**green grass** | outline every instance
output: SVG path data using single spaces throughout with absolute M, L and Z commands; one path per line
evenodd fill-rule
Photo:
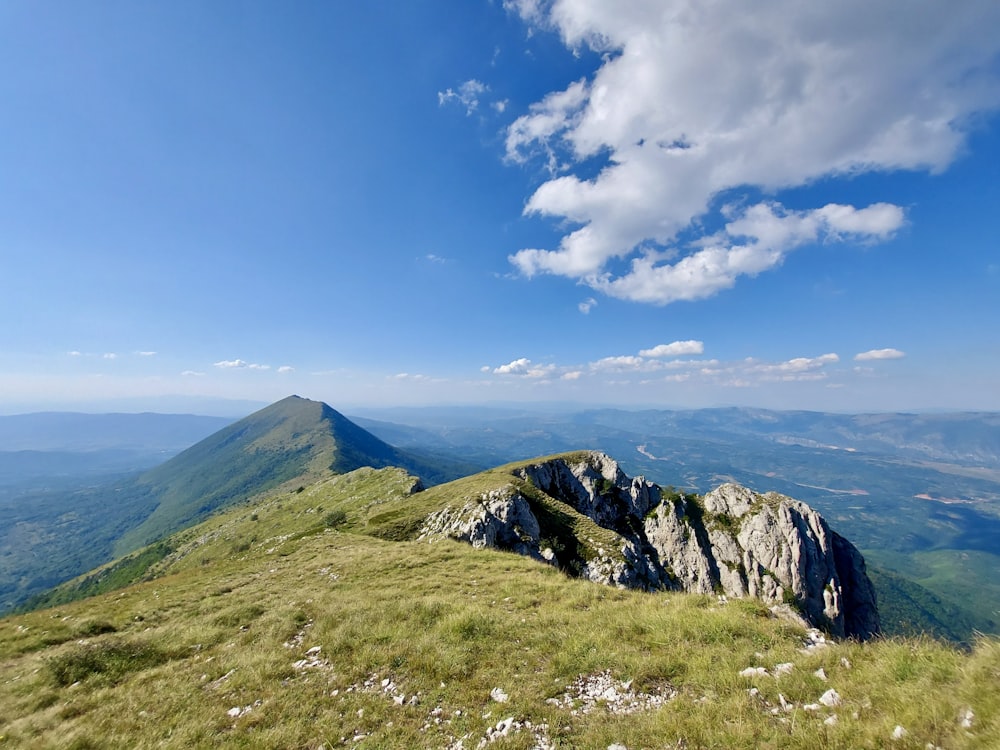
M 446 747 L 461 738 L 474 748 L 502 718 L 533 723 L 555 747 L 799 748 L 991 748 L 1000 734 L 1000 643 L 983 638 L 967 653 L 926 638 L 844 643 L 806 652 L 800 627 L 775 618 L 760 602 L 678 594 L 648 594 L 599 586 L 512 554 L 474 549 L 456 542 L 389 541 L 372 534 L 409 523 L 420 499 L 439 507 L 509 477 L 509 473 L 441 487 L 437 496 L 410 495 L 411 480 L 397 470 L 362 470 L 232 510 L 173 538 L 174 553 L 158 563 L 159 578 L 83 601 L 0 620 L 0 748 L 135 747 L 329 748 L 337 746 L 383 748 Z M 613 714 L 600 701 L 591 713 L 574 713 L 564 704 L 575 680 L 608 672 L 637 693 L 677 693 L 664 706 L 626 716 Z M 497 749 L 533 747 L 533 734 L 524 728 L 489 746 Z M 783 676 L 741 677 L 740 671 L 752 665 L 771 670 L 783 662 L 795 665 Z M 843 697 L 840 707 L 805 710 L 830 687 Z M 345 522 L 332 530 L 323 519 L 341 509 Z M 316 645 L 313 666 L 295 666 Z M 510 698 L 503 704 L 489 696 L 499 686 Z M 899 742 L 889 739 L 898 724 L 908 731 Z M 970 729 L 959 724 L 967 708 L 974 713 Z

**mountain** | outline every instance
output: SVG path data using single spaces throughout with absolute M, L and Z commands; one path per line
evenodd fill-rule
M 88 599 L 0 620 L 0 741 L 7 747 L 327 747 L 442 748 L 779 747 L 803 750 L 817 747 L 988 748 L 1000 734 L 1000 700 L 994 682 L 1000 667 L 1000 642 L 980 637 L 968 653 L 927 639 L 840 640 L 829 637 L 757 598 L 624 589 L 580 579 L 574 561 L 602 569 L 632 524 L 620 512 L 654 500 L 653 487 L 619 476 L 604 456 L 577 453 L 511 464 L 423 490 L 417 478 L 398 468 L 362 468 L 299 487 L 274 488 L 163 540 L 169 551 L 138 576 L 147 580 Z M 741 496 L 781 514 L 798 506 L 726 489 L 726 497 L 691 504 L 663 489 L 649 521 L 688 518 L 690 535 L 758 529 L 766 508 L 737 508 Z M 510 547 L 542 539 L 561 567 L 507 551 L 455 541 L 434 521 L 448 514 L 464 528 L 467 505 L 485 510 L 520 493 L 539 526 L 537 540 L 526 516 L 482 514 L 483 539 L 512 540 Z M 127 559 L 93 572 L 93 579 L 120 574 Z M 809 522 L 816 539 L 823 525 Z
M 882 625 L 890 633 L 931 632 L 968 643 L 977 631 L 1000 634 L 1000 414 L 886 414 L 852 415 L 731 408 L 680 411 L 599 409 L 570 411 L 540 407 L 534 412 L 469 408 L 449 410 L 432 409 L 370 410 L 356 418 L 363 427 L 399 446 L 421 445 L 442 452 L 461 450 L 470 460 L 489 465 L 585 447 L 614 455 L 624 471 L 688 493 L 706 493 L 728 481 L 761 493 L 773 491 L 808 503 L 863 552 L 870 569 L 878 569 L 876 584 L 885 615 Z
M 431 483 L 461 475 L 467 467 L 459 461 L 442 459 L 393 448 L 321 402 L 290 396 L 227 426 L 150 471 L 112 483 L 81 488 L 69 493 L 51 493 L 28 497 L 26 503 L 0 505 L 0 599 L 2 612 L 29 596 L 198 521 L 225 507 L 288 482 L 300 487 L 332 472 L 339 473 L 365 466 L 401 466 Z

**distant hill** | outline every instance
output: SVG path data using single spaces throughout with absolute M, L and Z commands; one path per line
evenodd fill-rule
M 400 466 L 430 484 L 467 474 L 467 464 L 396 449 L 361 428 L 327 405 L 292 395 L 219 430 L 156 468 L 112 483 L 78 488 L 71 492 L 40 492 L 23 502 L 0 504 L 0 613 L 29 596 L 198 521 L 235 502 L 290 482 L 302 486 L 331 473 L 347 472 L 360 467 Z

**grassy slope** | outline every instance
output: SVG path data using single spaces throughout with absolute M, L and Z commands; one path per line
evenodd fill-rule
M 408 529 L 418 503 L 447 504 L 505 478 L 502 472 L 442 487 L 437 496 L 408 494 L 413 480 L 398 470 L 361 470 L 226 512 L 174 538 L 177 551 L 160 564 L 164 577 L 99 597 L 0 621 L 0 747 L 317 747 L 338 745 L 370 747 L 444 747 L 460 737 L 473 748 L 499 720 L 509 717 L 547 726 L 546 735 L 556 746 L 604 748 L 615 742 L 634 747 L 924 748 L 927 742 L 944 748 L 991 747 L 1000 732 L 1000 644 L 982 640 L 970 655 L 924 639 L 842 644 L 804 654 L 802 631 L 776 620 L 757 602 L 621 591 L 567 578 L 558 571 L 512 554 L 475 550 L 455 542 L 388 541 L 362 532 Z M 574 679 L 606 671 L 643 693 L 679 692 L 664 707 L 627 716 L 612 715 L 603 704 L 585 714 L 545 702 L 565 695 Z M 832 687 L 842 696 L 843 705 L 814 712 L 802 709 Z M 773 667 L 793 663 L 788 675 L 747 678 L 737 674 L 747 666 Z M 524 729 L 490 747 L 531 748 L 533 735 Z M 316 667 L 295 669 L 311 646 L 321 646 Z M 326 527 L 324 518 L 341 509 L 348 519 L 335 530 Z M 489 698 L 495 686 L 510 694 L 505 704 Z M 796 707 L 772 715 L 780 695 Z M 968 731 L 958 723 L 968 707 L 975 716 Z M 898 724 L 909 732 L 901 741 L 889 739 Z M 828 680 L 813 675 L 822 666 Z
M 363 466 L 382 467 L 401 466 L 432 482 L 448 480 L 466 468 L 455 463 L 436 465 L 396 449 L 359 427 L 324 403 L 292 396 L 273 404 L 207 438 L 160 467 L 140 476 L 139 485 L 149 487 L 159 502 L 152 514 L 138 527 L 121 537 L 114 549 L 121 555 L 199 520 L 248 496 L 291 482 L 307 484 L 331 472 L 347 472 Z

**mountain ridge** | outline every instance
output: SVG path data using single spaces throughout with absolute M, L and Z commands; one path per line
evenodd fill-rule
M 51 609 L 0 620 L 0 738 L 9 747 L 364 747 L 676 747 L 774 747 L 808 750 L 818 747 L 989 748 L 1000 730 L 1000 697 L 993 688 L 1000 661 L 997 639 L 979 638 L 968 653 L 927 639 L 832 640 L 797 619 L 778 615 L 759 599 L 678 592 L 649 593 L 598 585 L 519 555 L 450 540 L 416 540 L 429 511 L 462 505 L 511 483 L 537 496 L 536 510 L 596 550 L 621 538 L 517 474 L 531 464 L 544 466 L 549 458 L 499 467 L 414 493 L 416 479 L 399 468 L 363 469 L 327 477 L 301 490 L 276 490 L 228 508 L 170 538 L 174 550 L 148 569 L 151 579 Z M 615 493 L 594 476 L 593 486 L 610 499 Z M 580 452 L 557 457 L 572 464 L 587 456 Z
M 459 462 L 397 449 L 360 428 L 328 405 L 291 395 L 220 429 L 155 468 L 105 484 L 97 484 L 75 490 L 71 495 L 42 495 L 29 506 L 10 504 L 0 508 L 0 544 L 9 553 L 0 560 L 0 599 L 5 610 L 44 590 L 102 564 L 148 545 L 231 504 L 288 483 L 301 487 L 333 472 L 345 472 L 365 465 L 380 466 L 399 465 L 431 483 L 459 476 L 467 467 Z

